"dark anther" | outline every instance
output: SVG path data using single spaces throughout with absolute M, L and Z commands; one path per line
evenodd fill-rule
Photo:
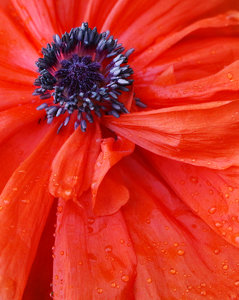
M 132 85 L 133 81 L 132 77 L 133 71 L 127 63 L 129 56 L 133 53 L 134 49 L 130 49 L 123 54 L 125 50 L 115 37 L 109 35 L 109 31 L 104 32 L 99 34 L 96 28 L 90 29 L 87 23 L 82 23 L 81 27 L 75 28 L 68 33 L 63 34 L 61 38 L 57 35 L 53 35 L 53 42 L 42 49 L 43 58 L 39 58 L 36 65 L 40 74 L 33 84 L 37 87 L 32 95 L 40 96 L 41 100 L 50 99 L 37 107 L 37 110 L 45 109 L 46 113 L 47 123 L 51 123 L 54 118 L 66 113 L 66 117 L 59 127 L 57 133 L 65 126 L 69 123 L 71 115 L 76 112 L 74 128 L 80 127 L 84 133 L 87 128 L 87 122 L 92 123 L 95 117 L 100 117 L 104 114 L 113 116 L 119 118 L 121 114 L 130 113 L 118 99 L 122 92 L 129 92 L 128 86 Z M 135 103 L 142 108 L 147 107 L 137 98 L 135 98 Z

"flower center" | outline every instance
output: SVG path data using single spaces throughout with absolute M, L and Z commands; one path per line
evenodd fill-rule
M 109 31 L 105 32 L 99 34 L 96 28 L 90 30 L 87 23 L 82 23 L 81 27 L 72 29 L 70 33 L 63 34 L 61 39 L 58 35 L 53 36 L 53 43 L 42 49 L 43 57 L 38 59 L 36 65 L 40 74 L 33 84 L 37 87 L 32 95 L 39 95 L 44 102 L 37 108 L 38 110 L 45 109 L 47 118 L 47 123 L 51 123 L 54 118 L 66 113 L 68 113 L 64 121 L 58 129 L 58 133 L 63 126 L 67 125 L 73 113 L 77 113 L 75 124 L 75 130 L 79 125 L 84 133 L 87 127 L 87 121 L 90 123 L 94 122 L 94 118 L 103 116 L 101 114 L 112 115 L 117 118 L 122 114 L 129 113 L 124 104 L 119 101 L 118 97 L 124 92 L 129 92 L 129 87 L 133 82 L 132 76 L 133 71 L 127 63 L 129 55 L 135 50 L 131 49 L 122 54 L 125 50 L 113 36 L 109 36 Z M 137 98 L 135 103 L 139 106 L 147 107 Z

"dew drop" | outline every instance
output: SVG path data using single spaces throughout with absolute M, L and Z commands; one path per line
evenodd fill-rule
M 62 206 L 58 206 L 57 209 L 57 210 L 60 214 L 63 210 L 63 207 Z
M 227 200 L 229 198 L 229 194 L 227 193 L 224 195 Z
M 78 262 L 79 265 L 83 265 L 83 262 L 81 261 Z
M 150 218 L 149 220 L 148 218 L 146 221 L 147 224 L 150 224 L 151 222 Z
M 115 288 L 116 287 L 116 283 L 112 282 L 111 285 L 111 287 Z
M 225 264 L 225 266 L 224 264 L 222 268 L 225 270 L 229 269 L 228 268 L 228 265 Z
M 214 252 L 215 254 L 219 254 L 220 252 L 219 248 L 218 250 L 217 248 Z
M 185 255 L 183 254 L 185 253 L 184 250 L 178 250 L 178 252 L 177 252 L 179 256 Z
M 207 211 L 211 214 L 214 214 L 216 211 L 216 207 L 212 206 L 214 207 L 212 207 Z
M 176 270 L 175 269 L 171 269 L 170 272 L 170 273 L 174 275 L 175 273 L 176 275 Z
M 178 247 L 179 244 L 178 243 L 174 243 L 174 247 Z
M 99 288 L 98 287 L 97 291 L 99 294 L 103 293 L 103 289 Z
M 1 205 L 0 207 L 0 211 L 3 209 Z
M 92 253 L 87 253 L 87 258 L 92 262 L 96 262 L 97 260 L 97 256 Z
M 65 190 L 65 192 L 64 192 L 66 196 L 72 195 L 71 194 L 71 192 L 73 191 L 69 190 Z
M 7 204 L 11 203 L 10 202 L 10 200 L 6 199 L 4 199 L 4 203 Z
M 121 239 L 120 242 L 122 244 L 126 243 L 125 242 L 125 240 Z
M 239 280 L 238 280 L 234 282 L 234 285 L 237 287 L 239 287 Z
M 105 252 L 109 253 L 112 252 L 113 249 L 111 245 L 109 245 L 105 247 Z
M 16 186 L 14 189 L 13 187 L 13 191 L 17 191 L 18 190 Z
M 229 186 L 228 189 L 231 193 L 233 191 L 233 187 Z
M 195 184 L 198 183 L 198 178 L 193 176 L 191 176 L 190 179 L 191 182 Z
M 62 251 L 61 250 L 60 255 L 64 255 L 64 251 Z
M 227 74 L 228 79 L 232 79 L 233 75 L 230 73 Z
M 206 295 L 206 291 L 201 291 L 201 295 L 204 296 Z
M 214 223 L 215 227 L 219 228 L 223 227 L 223 224 L 219 221 L 218 221 Z
M 94 224 L 95 220 L 93 217 L 89 217 L 88 220 L 88 224 L 92 224 L 90 225 Z
M 129 276 L 127 275 L 123 275 L 121 278 L 123 282 L 128 282 L 129 280 Z
M 150 279 L 149 277 L 147 280 L 147 283 L 151 283 L 152 281 L 151 277 Z

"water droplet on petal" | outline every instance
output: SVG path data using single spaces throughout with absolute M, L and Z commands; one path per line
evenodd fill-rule
M 111 285 L 111 287 L 115 288 L 116 287 L 116 283 L 112 282 Z
M 99 288 L 98 287 L 97 291 L 99 294 L 103 293 L 103 289 Z
M 152 281 L 151 277 L 150 279 L 149 277 L 147 280 L 148 283 L 151 283 Z
M 239 280 L 238 280 L 234 282 L 234 285 L 237 287 L 239 287 Z
M 214 207 L 212 207 L 207 211 L 211 214 L 214 214 L 216 211 L 216 207 L 212 206 Z
M 185 253 L 184 250 L 178 250 L 178 252 L 177 252 L 179 256 L 185 255 L 183 254 Z
M 195 184 L 198 183 L 198 178 L 193 176 L 191 176 L 190 179 L 191 182 Z
M 215 227 L 219 228 L 223 227 L 223 224 L 219 221 L 218 221 L 214 223 Z
M 92 262 L 96 262 L 97 260 L 97 256 L 92 253 L 87 253 L 87 258 Z
M 127 282 L 129 281 L 129 276 L 128 275 L 124 275 L 121 277 L 122 281 Z
M 113 249 L 111 245 L 109 245 L 105 247 L 105 252 L 109 253 L 112 252 Z
M 175 269 L 171 269 L 170 272 L 170 273 L 174 275 L 175 273 L 176 275 L 176 270 Z
M 88 223 L 92 225 L 93 223 L 94 225 L 95 219 L 93 217 L 89 217 L 88 219 Z

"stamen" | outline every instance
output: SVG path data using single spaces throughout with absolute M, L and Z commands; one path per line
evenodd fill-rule
M 104 114 L 113 116 L 119 118 L 121 114 L 129 113 L 124 104 L 118 101 L 118 97 L 124 92 L 129 92 L 129 87 L 133 82 L 132 76 L 133 71 L 127 63 L 129 56 L 133 53 L 134 49 L 130 49 L 123 54 L 125 50 L 122 46 L 122 44 L 118 44 L 118 40 L 111 36 L 109 31 L 98 33 L 96 28 L 90 29 L 87 23 L 82 23 L 81 27 L 75 28 L 68 33 L 63 34 L 61 38 L 57 35 L 53 35 L 53 42 L 42 49 L 43 57 L 38 59 L 36 65 L 40 74 L 33 84 L 37 87 L 32 95 L 40 96 L 41 100 L 51 99 L 37 107 L 37 110 L 45 109 L 47 119 L 47 123 L 51 123 L 55 117 L 68 113 L 68 115 L 58 129 L 57 133 L 65 126 L 69 123 L 71 115 L 77 111 L 77 116 L 74 125 L 75 130 L 79 125 L 84 133 L 87 127 L 87 122 L 93 123 L 95 117 L 100 117 Z M 135 103 L 139 106 L 144 108 L 147 106 L 135 97 Z

